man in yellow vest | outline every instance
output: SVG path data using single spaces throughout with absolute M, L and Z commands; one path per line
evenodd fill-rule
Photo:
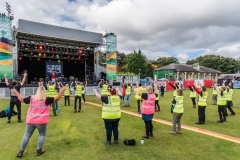
M 134 88 L 132 85 L 133 88 L 132 89 L 134 90 L 135 94 L 135 98 L 137 101 L 138 109 L 137 113 L 138 111 L 138 114 L 141 114 L 140 105 L 140 104 L 142 100 L 141 96 L 137 94 L 138 92 L 137 93 L 139 87 L 139 91 L 142 93 L 146 93 L 146 88 L 143 88 L 141 83 L 137 84 L 139 83 L 136 83 L 137 88 Z
M 74 107 L 74 111 L 76 114 L 77 110 L 77 100 L 79 105 L 78 108 L 79 106 L 78 112 L 82 111 L 81 110 L 81 99 L 83 87 L 80 85 L 80 82 L 75 82 L 76 86 L 74 88 L 75 92 Z
M 53 85 L 51 81 L 49 81 L 46 87 L 45 87 L 47 91 L 46 94 L 47 97 L 55 98 L 57 95 L 57 89 L 56 85 Z M 52 103 L 53 111 L 54 116 L 57 116 L 56 109 L 57 109 L 56 106 L 57 105 L 56 102 L 54 102 Z
M 119 96 L 121 96 L 121 94 L 118 88 L 112 88 L 109 90 L 110 96 L 105 95 L 101 95 L 96 91 L 98 90 L 94 89 L 94 92 L 97 97 L 97 98 L 101 100 L 103 104 L 102 111 L 102 117 L 104 121 L 105 125 L 106 132 L 106 136 L 107 140 L 105 141 L 105 145 L 111 145 L 111 142 L 112 132 L 114 136 L 114 144 L 117 145 L 118 145 L 118 137 L 119 135 L 118 130 L 119 122 L 121 117 L 121 113 L 120 104 L 121 100 Z
M 64 92 L 64 106 L 66 106 L 66 102 L 68 101 L 68 106 L 70 106 L 70 89 L 72 87 L 73 81 L 70 86 L 70 87 L 68 86 L 70 85 L 66 84 L 66 88 Z
M 196 108 L 196 96 L 197 96 L 196 92 L 189 84 L 188 82 L 188 86 L 190 90 L 190 97 L 192 101 L 193 107 L 191 108 Z
M 212 97 L 213 103 L 215 106 L 217 104 L 217 100 L 218 92 L 215 88 L 216 85 L 218 88 L 218 84 L 216 83 L 215 82 L 213 89 Z
M 179 83 L 177 82 L 175 82 L 173 86 L 168 80 L 168 84 L 175 90 L 173 92 L 173 96 L 172 100 L 174 100 L 175 96 L 177 96 L 177 89 L 179 89 Z M 171 113 L 173 113 L 174 106 L 172 104 L 171 107 Z
M 101 95 L 109 95 L 108 86 L 107 82 L 105 81 L 99 83 L 99 87 L 102 88 L 101 91 Z
M 126 83 L 128 84 L 123 86 L 126 88 L 126 93 L 124 101 L 124 106 L 130 106 L 130 98 L 132 90 L 132 83 Z
M 226 118 L 225 113 L 226 115 L 225 110 L 226 110 L 225 108 L 227 103 L 226 98 L 226 88 L 225 86 L 221 86 L 219 91 L 219 89 L 216 84 L 215 87 L 215 88 L 218 92 L 218 96 L 217 100 L 218 110 L 220 120 L 216 122 L 221 122 L 222 124 L 225 120 L 226 123 Z
M 233 92 L 232 85 L 230 84 L 227 85 L 226 98 L 227 101 L 226 108 L 229 108 L 228 109 L 231 113 L 230 115 L 235 115 L 235 113 L 232 108 L 232 102 Z M 227 116 L 228 116 L 227 109 L 226 109 L 225 113 L 226 115 Z

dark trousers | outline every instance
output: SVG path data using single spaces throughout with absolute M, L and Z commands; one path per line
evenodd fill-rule
M 146 135 L 149 136 L 150 132 L 152 135 L 153 129 L 153 127 L 152 120 L 148 121 L 144 121 L 145 123 Z
M 57 102 L 53 102 L 52 105 L 53 110 L 53 114 L 56 115 L 57 106 Z
M 235 115 L 235 113 L 232 108 L 232 101 L 227 101 L 227 102 L 225 109 L 225 115 L 228 116 L 227 109 L 226 108 L 228 108 L 228 109 L 231 113 L 231 114 Z
M 8 115 L 8 120 L 10 120 L 13 112 L 14 106 L 15 105 L 16 105 L 18 114 L 18 120 L 21 120 L 21 103 L 18 99 L 17 97 L 11 97 L 10 102 L 10 111 Z
M 66 105 L 67 101 L 69 106 L 70 104 L 70 96 L 64 96 L 64 103 L 65 101 L 64 105 Z
M 163 98 L 164 94 L 164 91 L 161 91 L 161 95 Z
M 107 141 L 111 142 L 112 133 L 113 133 L 114 139 L 114 140 L 118 140 L 119 130 L 118 132 L 119 120 L 104 120 L 104 121 L 106 132 Z
M 138 113 L 140 110 L 140 106 L 141 100 L 137 100 L 138 109 Z
M 171 110 L 170 108 L 171 112 L 172 114 L 173 112 L 174 106 L 172 104 L 171 106 Z M 173 100 L 175 97 L 175 95 L 172 99 L 172 102 Z
M 85 94 L 82 94 L 83 101 L 86 102 L 85 98 Z
M 155 100 L 155 112 L 156 110 L 160 111 L 160 107 L 159 102 L 158 100 Z
M 194 105 L 196 105 L 196 97 L 191 97 L 192 103 Z
M 198 106 L 198 122 L 201 123 L 205 123 L 205 112 L 206 106 Z
M 81 96 L 75 96 L 74 105 L 74 110 L 78 109 L 77 108 L 77 100 L 79 104 L 79 110 L 81 110 Z
M 226 118 L 225 114 L 227 114 L 225 112 L 226 108 L 225 110 L 226 106 L 224 105 L 218 105 L 218 109 L 219 117 L 221 121 L 225 120 L 226 122 Z

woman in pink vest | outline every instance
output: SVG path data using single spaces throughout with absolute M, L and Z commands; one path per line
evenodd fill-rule
M 153 129 L 152 120 L 154 115 L 155 109 L 155 102 L 156 94 L 154 94 L 152 86 L 147 86 L 146 91 L 146 93 L 141 93 L 138 87 L 137 90 L 137 94 L 141 96 L 143 100 L 142 105 L 141 114 L 142 112 L 142 120 L 144 120 L 145 124 L 146 131 L 146 135 L 144 135 L 141 137 L 149 139 L 149 136 L 153 137 Z M 156 84 L 154 87 L 156 92 L 157 90 L 158 92 Z
M 22 98 L 20 94 L 15 90 L 11 90 L 12 93 L 16 94 L 20 102 L 27 103 L 25 104 L 30 104 L 28 110 L 26 120 L 26 129 L 25 134 L 22 140 L 22 142 L 19 153 L 18 152 L 17 157 L 22 157 L 25 149 L 29 141 L 29 140 L 33 133 L 36 128 L 38 129 L 39 135 L 38 143 L 37 148 L 36 155 L 39 156 L 45 152 L 42 148 L 45 138 L 46 135 L 47 125 L 49 121 L 50 109 L 50 104 L 59 100 L 61 97 L 63 93 L 66 88 L 66 86 L 62 88 L 59 92 L 59 93 L 55 98 L 51 97 L 45 97 L 46 91 L 42 83 L 39 83 L 39 86 L 35 95 L 24 98 Z

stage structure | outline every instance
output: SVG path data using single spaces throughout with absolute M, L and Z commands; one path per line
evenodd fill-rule
M 45 24 L 30 21 L 19 19 L 17 26 L 13 29 L 14 40 L 15 46 L 13 50 L 13 55 L 14 54 L 17 60 L 13 59 L 14 63 L 14 76 L 20 75 L 24 73 L 24 72 L 28 72 L 28 81 L 34 81 L 34 79 L 45 78 L 46 76 L 47 64 L 53 62 L 57 62 L 61 63 L 63 68 L 62 73 L 58 75 L 64 77 L 68 78 L 72 77 L 76 78 L 81 81 L 89 80 L 91 84 L 93 81 L 93 77 L 98 76 L 94 68 L 94 50 L 103 44 L 103 37 L 101 33 L 97 33 L 67 28 Z M 51 71 L 58 73 L 60 73 L 59 66 L 55 65 L 51 66 Z
M 12 78 L 13 76 L 12 56 L 12 21 L 14 17 L 12 12 L 11 7 L 7 2 L 6 4 L 6 9 L 8 13 L 9 14 L 1 13 L 0 14 L 0 79 L 2 82 L 4 78 L 4 74 L 7 74 L 9 78 Z
M 105 33 L 107 34 L 103 37 L 105 37 L 106 49 L 106 79 L 110 81 L 111 83 L 114 80 L 116 80 L 116 75 L 117 59 L 117 52 L 116 54 L 117 48 L 117 36 L 113 33 Z

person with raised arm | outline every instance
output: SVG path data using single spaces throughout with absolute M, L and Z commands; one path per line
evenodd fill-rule
M 70 106 L 70 89 L 72 87 L 73 81 L 70 86 L 70 87 L 68 86 L 70 85 L 66 84 L 66 90 L 64 92 L 64 105 L 65 107 L 68 101 L 68 106 Z M 62 83 L 61 84 L 63 87 Z
M 17 94 L 15 94 L 11 92 L 10 93 L 10 110 L 8 115 L 8 119 L 7 123 L 10 123 L 11 118 L 14 106 L 16 105 L 18 114 L 18 121 L 16 122 L 23 122 L 21 118 L 21 103 L 18 99 L 16 95 Z M 13 89 L 18 91 L 20 94 L 20 90 L 23 85 L 25 82 L 27 75 L 27 73 L 24 73 L 24 76 L 20 84 L 18 86 L 17 82 L 13 80 L 11 84 L 8 83 L 8 81 L 7 74 L 4 75 L 5 79 L 5 82 L 9 89 Z
M 120 81 L 120 85 L 122 89 L 122 94 L 121 98 L 122 102 L 124 102 L 124 98 L 126 94 L 126 89 L 123 83 L 121 82 Z
M 23 138 L 22 141 L 19 152 L 18 151 L 17 157 L 22 157 L 26 147 L 35 129 L 37 128 L 39 133 L 39 137 L 37 146 L 36 155 L 39 156 L 45 152 L 42 148 L 46 135 L 47 127 L 48 121 L 49 123 L 50 111 L 50 104 L 54 102 L 57 102 L 61 97 L 63 93 L 66 88 L 66 86 L 60 89 L 59 94 L 55 97 L 47 97 L 45 88 L 43 86 L 42 82 L 38 82 L 39 86 L 35 95 L 30 96 L 25 98 L 22 97 L 17 90 L 11 89 L 11 92 L 16 95 L 19 101 L 26 104 L 29 104 L 29 106 L 26 117 L 26 130 Z
M 82 83 L 79 84 L 82 86 L 82 97 L 85 105 L 86 105 L 85 92 L 85 87 L 87 86 L 87 82 L 86 80 L 85 85 Z
M 83 87 L 80 85 L 80 82 L 75 82 L 76 86 L 74 88 L 75 92 L 74 105 L 74 111 L 76 114 L 77 110 L 77 100 L 78 102 L 78 109 L 79 107 L 78 112 L 82 111 L 81 110 L 81 99 Z
M 97 98 L 101 100 L 103 104 L 102 111 L 102 117 L 104 121 L 106 132 L 106 138 L 105 145 L 111 145 L 111 140 L 112 134 L 113 132 L 114 140 L 114 144 L 117 145 L 118 145 L 119 132 L 118 130 L 119 122 L 121 118 L 121 113 L 120 102 L 121 102 L 120 98 L 121 94 L 118 88 L 111 88 L 109 91 L 110 95 L 101 95 L 96 91 L 98 90 L 94 89 L 94 92 Z
M 48 97 L 52 97 L 53 98 L 57 96 L 57 87 L 55 82 L 54 81 L 54 85 L 50 80 L 47 85 L 46 84 L 45 89 L 47 90 L 46 93 L 47 98 Z M 57 116 L 57 111 L 56 113 L 57 107 L 57 102 L 52 102 L 54 103 L 51 103 L 53 110 L 54 117 L 55 116 Z
M 199 90 L 197 86 L 195 86 L 195 82 L 193 86 L 193 87 L 196 92 L 199 96 L 198 103 L 198 122 L 194 123 L 197 124 L 205 124 L 206 116 L 205 117 L 205 112 L 207 104 L 207 100 L 208 94 L 206 88 L 202 83 L 201 87 L 201 91 Z
M 173 86 L 169 81 L 167 81 L 170 86 L 174 89 L 173 93 L 173 97 L 172 100 L 174 100 L 174 97 L 177 96 L 177 89 L 179 89 L 179 82 L 175 82 Z M 173 113 L 173 109 L 174 107 L 175 106 L 171 105 L 171 110 L 170 108 L 171 112 L 172 113 Z
M 233 97 L 233 93 L 232 84 L 230 83 L 226 86 L 227 88 L 226 94 L 227 92 L 226 97 L 227 102 L 226 107 L 227 108 L 225 112 L 225 115 L 228 116 L 227 109 L 232 113 L 229 115 L 235 115 L 235 113 L 232 108 L 233 102 L 232 101 Z
M 128 84 L 123 86 L 126 88 L 126 93 L 124 101 L 124 106 L 130 106 L 130 98 L 132 90 L 132 82 L 130 83 L 126 83 Z
M 191 87 L 189 83 L 188 82 L 188 86 L 190 90 L 190 97 L 192 101 L 192 105 L 193 104 L 192 108 L 196 108 L 196 97 L 197 95 L 195 90 Z
M 138 84 L 138 81 L 136 84 L 136 88 L 133 87 L 133 89 L 135 93 L 135 99 L 137 100 L 138 114 L 141 114 L 140 105 L 141 107 L 140 103 L 141 105 L 142 98 L 139 94 L 138 96 L 138 89 L 139 89 L 141 93 L 146 93 L 146 88 L 143 88 L 141 83 Z

